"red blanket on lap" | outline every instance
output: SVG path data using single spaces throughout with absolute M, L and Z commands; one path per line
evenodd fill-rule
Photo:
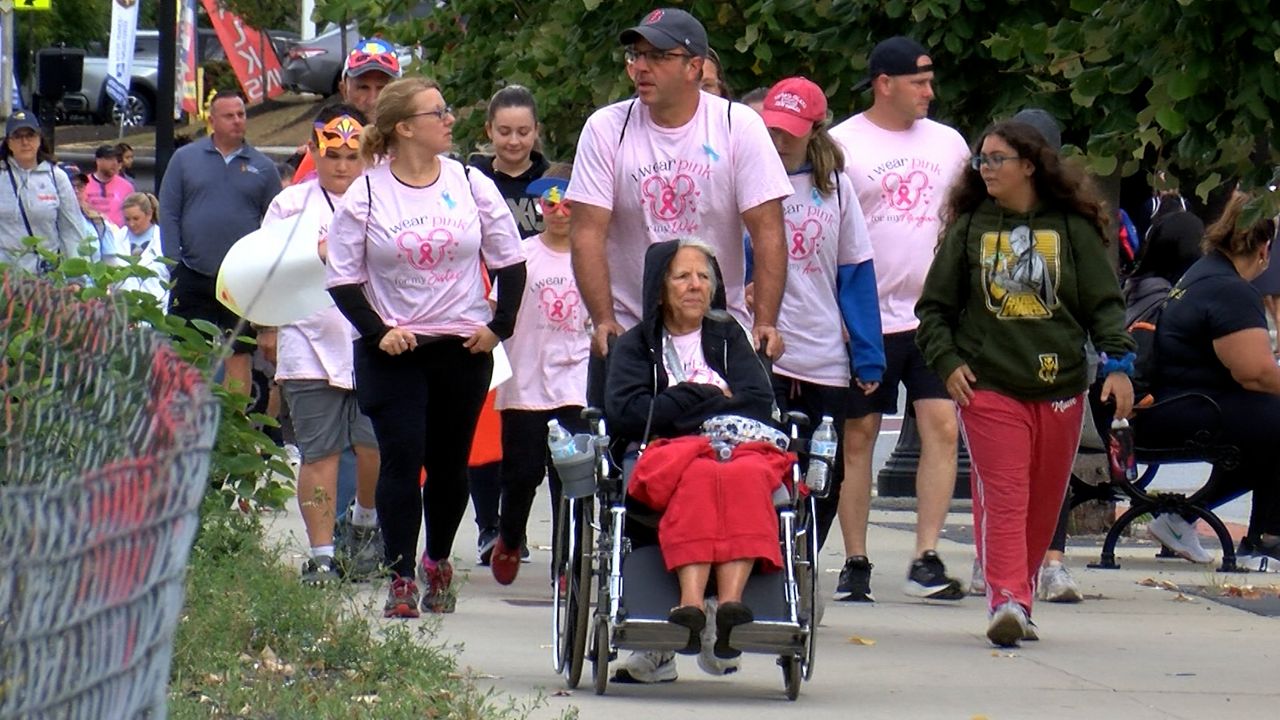
M 745 443 L 736 447 L 729 462 L 720 462 L 706 437 L 690 436 L 650 443 L 632 472 L 628 493 L 663 514 L 659 524 L 659 540 L 667 570 L 694 563 L 721 563 L 742 559 L 759 559 L 764 570 L 776 570 L 782 568 L 777 514 L 771 499 L 795 457 L 765 442 Z

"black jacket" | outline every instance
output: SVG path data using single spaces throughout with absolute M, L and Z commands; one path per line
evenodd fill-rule
M 721 414 L 738 414 L 766 422 L 773 422 L 774 402 L 769 376 L 748 335 L 741 325 L 724 311 L 726 300 L 718 264 L 713 264 L 718 283 L 711 312 L 703 319 L 701 345 L 708 365 L 728 382 L 733 397 L 727 397 L 714 385 L 685 382 L 671 386 L 662 362 L 662 341 L 665 335 L 660 304 L 667 269 L 678 248 L 678 240 L 651 245 L 646 254 L 643 283 L 644 317 L 640 324 L 623 334 L 609 353 L 605 409 L 612 431 L 621 438 L 642 439 L 648 424 L 650 437 L 672 437 L 694 432 L 706 418 Z
M 493 168 L 493 157 L 477 153 L 470 156 L 467 160 L 467 164 L 474 167 L 493 180 L 499 191 L 506 201 L 516 221 L 522 240 L 543 232 L 545 225 L 538 206 L 538 198 L 525 194 L 528 184 L 542 177 L 551 165 L 540 152 L 532 151 L 531 158 L 532 165 L 523 174 L 513 177 Z

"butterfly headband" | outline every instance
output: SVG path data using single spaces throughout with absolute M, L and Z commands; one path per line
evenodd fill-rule
M 322 155 L 326 154 L 330 150 L 338 150 L 345 146 L 358 151 L 360 147 L 360 135 L 363 129 L 361 123 L 348 115 L 342 115 L 325 122 L 315 122 L 315 128 L 317 147 Z

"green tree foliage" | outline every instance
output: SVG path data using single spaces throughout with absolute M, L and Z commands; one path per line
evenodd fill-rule
M 243 19 L 245 23 L 251 27 L 264 30 L 297 27 L 299 17 L 297 0 L 219 0 L 220 5 Z
M 1164 168 L 1198 180 L 1200 193 L 1233 176 L 1254 187 L 1271 177 L 1277 158 L 1274 118 L 1280 106 L 1280 27 L 1268 0 L 1239 0 L 1227 14 L 1215 0 L 757 0 L 669 0 L 700 17 L 723 60 L 728 81 L 739 93 L 789 75 L 804 74 L 824 87 L 837 120 L 867 107 L 871 98 L 853 87 L 866 74 L 868 52 L 878 40 L 896 34 L 912 35 L 930 49 L 937 73 L 934 116 L 974 139 L 989 122 L 1028 106 L 1045 107 L 1063 122 L 1066 138 L 1099 175 L 1149 173 Z M 442 81 L 448 99 L 460 110 L 455 136 L 472 144 L 482 139 L 483 105 L 492 92 L 508 82 L 530 86 L 541 104 L 545 146 L 554 158 L 570 158 L 584 119 L 594 108 L 631 94 L 616 36 L 659 2 L 582 0 L 556 3 L 488 0 L 453 0 L 427 18 L 391 24 L 378 20 L 416 0 L 318 0 L 318 15 L 337 5 L 361 20 L 361 30 L 423 49 L 422 71 Z

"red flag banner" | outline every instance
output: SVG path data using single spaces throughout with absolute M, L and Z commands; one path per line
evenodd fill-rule
M 270 40 L 262 37 L 259 31 L 246 25 L 240 17 L 223 9 L 216 0 L 202 0 L 217 36 L 244 92 L 249 104 L 255 104 L 277 96 L 284 92 L 281 80 L 281 67 Z

